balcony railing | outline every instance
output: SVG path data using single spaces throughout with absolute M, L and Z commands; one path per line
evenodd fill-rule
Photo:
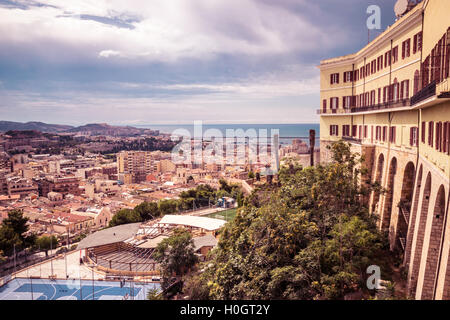
M 388 109 L 403 107 L 407 107 L 411 106 L 410 99 L 401 99 L 373 105 L 361 107 L 344 108 L 336 109 L 329 109 L 325 110 L 321 109 L 317 110 L 317 114 L 338 114 L 353 113 L 371 111 L 381 110 Z
M 341 138 L 345 141 L 351 142 L 353 143 L 362 144 L 362 139 L 361 139 L 354 137 L 348 136 L 344 136 Z
M 362 107 L 353 107 L 351 110 L 352 113 L 361 112 L 372 111 L 402 107 L 410 106 L 410 99 L 400 99 L 402 100 L 391 101 L 374 105 Z
M 411 105 L 414 105 L 431 97 L 435 95 L 436 95 L 436 82 L 434 81 L 422 89 L 416 94 L 411 98 Z

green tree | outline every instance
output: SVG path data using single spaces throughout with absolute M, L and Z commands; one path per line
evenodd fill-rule
M 349 143 L 339 142 L 331 147 L 333 154 L 333 161 L 329 164 L 305 168 L 293 166 L 282 168 L 279 174 L 279 185 L 263 186 L 244 201 L 244 208 L 239 211 L 235 219 L 222 229 L 218 247 L 212 251 L 212 260 L 204 267 L 205 271 L 192 281 L 200 288 L 208 288 L 208 297 L 212 299 L 341 299 L 348 293 L 361 290 L 366 268 L 371 264 L 378 264 L 381 257 L 387 254 L 383 246 L 385 238 L 377 231 L 375 219 L 368 215 L 368 210 L 362 199 L 372 189 L 364 183 L 367 178 L 359 155 L 351 153 Z M 200 290 L 197 296 L 204 296 L 206 291 Z
M 154 258 L 160 263 L 163 280 L 162 287 L 164 291 L 169 285 L 170 278 L 176 276 L 181 278 L 199 261 L 195 254 L 193 241 L 190 232 L 181 228 L 174 229 L 173 235 L 159 243 L 154 254 Z
M 42 236 L 36 239 L 36 247 L 37 245 L 40 249 L 45 251 L 46 256 L 48 256 L 48 251 L 57 247 L 59 242 L 57 238 L 57 237 L 53 236 Z
M 254 179 L 255 177 L 255 175 L 253 171 L 250 171 L 248 174 L 248 178 L 250 179 Z
M 142 221 L 146 221 L 151 220 L 160 216 L 160 212 L 158 208 L 158 204 L 155 202 L 143 202 L 134 208 L 134 211 L 140 216 Z
M 142 220 L 141 216 L 136 212 L 134 210 L 126 209 L 122 209 L 113 216 L 109 223 L 109 227 L 112 227 L 125 224 L 141 222 Z
M 8 256 L 12 254 L 15 246 L 16 252 L 19 250 L 24 249 L 33 245 L 35 238 L 34 236 L 26 236 L 28 229 L 28 224 L 27 226 L 28 219 L 23 216 L 23 212 L 20 210 L 13 210 L 8 213 L 8 217 L 4 219 L 0 228 L 0 249 Z
M 151 290 L 150 288 L 147 294 L 147 300 L 163 300 L 163 298 L 161 292 L 156 288 L 152 288 Z
M 158 206 L 159 210 L 162 215 L 170 214 L 174 213 L 178 211 L 179 203 L 178 201 L 171 199 L 167 200 L 163 200 L 159 201 Z

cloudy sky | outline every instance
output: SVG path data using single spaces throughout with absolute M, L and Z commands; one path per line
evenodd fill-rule
M 366 11 L 369 5 L 379 5 L 382 10 L 382 28 L 394 22 L 393 8 L 395 0 L 128 0 L 0 0 L 0 120 L 21 121 L 40 121 L 75 125 L 96 122 L 107 122 L 113 124 L 186 124 L 196 120 L 212 123 L 309 123 L 319 121 L 315 111 L 319 106 L 319 73 L 316 67 L 322 59 L 350 53 L 357 50 L 367 42 Z

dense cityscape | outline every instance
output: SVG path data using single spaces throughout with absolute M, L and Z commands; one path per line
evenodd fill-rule
M 317 122 L 300 123 L 291 109 L 291 81 L 277 84 L 259 83 L 254 87 L 240 83 L 238 90 L 233 83 L 183 84 L 172 78 L 163 84 L 134 83 L 118 70 L 128 63 L 133 72 L 142 75 L 132 59 L 167 58 L 158 68 L 152 64 L 151 77 L 173 77 L 177 72 L 186 76 L 176 57 L 158 50 L 175 50 L 135 45 L 145 52 L 128 51 L 129 45 L 96 53 L 95 63 L 108 70 L 98 78 L 109 78 L 98 87 L 82 76 L 74 87 L 93 86 L 69 103 L 63 98 L 56 98 L 66 116 L 61 122 L 36 117 L 35 110 L 53 110 L 53 102 L 38 100 L 49 93 L 42 89 L 28 100 L 20 115 L 14 115 L 9 104 L 22 96 L 12 89 L 4 103 L 10 114 L 0 121 L 0 300 L 167 300 L 181 302 L 202 301 L 209 306 L 184 304 L 171 310 L 182 316 L 212 316 L 223 311 L 207 303 L 220 301 L 365 300 L 450 300 L 450 225 L 449 221 L 450 179 L 450 2 L 437 0 L 397 0 L 394 7 L 395 18 L 385 28 L 375 27 L 381 7 L 372 5 L 367 8 L 368 44 L 356 40 L 352 47 L 326 51 L 331 58 L 314 55 L 316 82 L 311 87 L 308 80 L 293 86 L 307 102 L 311 93 L 320 107 L 313 112 Z M 108 18 L 90 15 L 77 15 L 78 22 L 108 25 L 105 33 L 120 30 L 130 42 L 154 16 L 147 12 L 134 16 L 128 13 Z M 226 315 L 268 315 L 275 304 L 239 304 L 222 307 Z M 240 95 L 258 100 L 262 108 L 257 111 L 210 107 L 219 101 L 232 101 Z M 217 43 L 208 43 L 206 33 L 200 42 L 209 48 L 201 67 L 194 63 L 195 71 L 202 75 L 216 50 L 222 49 L 221 63 L 229 53 Z M 38 6 L 0 0 L 0 15 L 9 10 L 29 10 Z M 183 30 L 161 31 L 172 38 L 171 45 L 180 45 Z M 250 35 L 236 46 L 250 56 L 261 49 L 241 47 L 242 42 L 252 42 Z M 42 3 L 42 9 L 52 17 L 63 9 Z M 90 103 L 80 122 L 76 109 L 86 101 Z M 186 54 L 196 46 L 184 43 L 176 54 Z M 11 84 L 4 80 L 0 62 L 0 93 Z M 294 4 L 310 13 L 321 12 L 318 7 Z M 161 123 L 146 126 L 145 115 Z M 256 71 L 257 60 L 250 62 L 249 75 Z M 219 72 L 231 77 L 234 69 L 228 67 Z M 131 106 L 115 105 L 111 95 Z M 102 89 L 107 103 L 95 99 Z M 197 120 L 215 115 L 218 122 Z M 281 114 L 286 123 L 277 125 L 275 120 Z M 269 47 L 281 46 L 269 36 Z M 283 14 L 293 4 L 283 2 Z M 298 25 L 291 20 L 288 14 L 285 25 Z M 68 10 L 64 18 L 75 19 Z M 349 41 L 341 37 L 328 42 Z M 309 27 L 317 39 L 319 31 Z M 126 118 L 134 112 L 137 118 Z M 234 90 L 239 94 L 226 96 Z

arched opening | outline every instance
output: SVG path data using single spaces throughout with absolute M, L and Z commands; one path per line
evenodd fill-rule
M 388 181 L 387 190 L 385 198 L 385 202 L 383 216 L 381 224 L 381 230 L 388 231 L 390 226 L 391 217 L 393 201 L 394 191 L 394 186 L 395 178 L 397 171 L 397 160 L 394 156 L 391 161 L 388 174 Z
M 398 205 L 399 209 L 399 216 L 397 221 L 397 225 L 395 246 L 403 252 L 406 250 L 406 237 L 407 235 L 413 196 L 415 168 L 413 162 L 409 162 L 406 166 L 404 171 L 402 187 L 401 193 L 401 197 Z
M 375 180 L 374 182 L 381 188 L 382 179 L 384 164 L 384 155 L 380 154 L 378 158 L 377 168 L 376 171 L 375 176 Z M 378 204 L 380 197 L 380 191 L 374 191 L 374 195 L 372 203 L 372 213 L 380 214 L 378 209 L 379 205 Z
M 414 196 L 414 202 L 412 206 L 411 218 L 410 219 L 409 231 L 407 234 L 407 241 L 404 258 L 404 265 L 408 268 L 410 261 L 411 249 L 414 235 L 416 219 L 417 214 L 418 210 L 418 205 L 421 188 L 422 179 L 423 171 L 423 165 L 421 165 L 417 176 L 416 183 L 416 190 Z
M 424 281 L 422 291 L 422 300 L 433 300 L 434 285 L 436 274 L 437 266 L 439 259 L 439 252 L 441 244 L 443 226 L 445 211 L 445 196 L 444 187 L 442 184 L 438 191 L 433 212 L 431 232 L 424 277 Z
M 414 294 L 416 289 L 422 251 L 424 240 L 424 236 L 425 232 L 429 201 L 431 189 L 431 173 L 428 173 L 425 185 L 422 196 L 422 205 L 420 209 L 419 219 L 419 223 L 416 243 L 414 255 L 413 260 L 412 269 L 410 277 L 409 291 L 410 295 Z

